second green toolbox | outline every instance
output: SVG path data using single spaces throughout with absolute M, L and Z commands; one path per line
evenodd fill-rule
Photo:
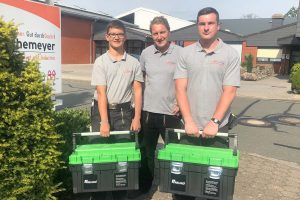
M 161 192 L 165 192 L 197 197 L 220 200 L 232 200 L 234 191 L 235 177 L 236 177 L 239 163 L 239 152 L 235 149 L 230 149 L 207 147 L 170 143 L 165 145 L 165 147 L 158 152 L 156 163 L 156 170 L 158 170 L 158 175 L 159 189 Z
M 136 142 L 124 142 L 126 143 L 103 144 L 96 144 L 74 145 L 74 151 L 69 157 L 69 168 L 72 173 L 73 187 L 73 192 L 75 193 L 122 190 L 136 190 L 139 186 L 139 181 L 138 179 L 141 156 Z M 92 133 L 83 133 L 82 136 L 93 135 Z M 75 135 L 74 137 L 73 144 L 75 144 Z

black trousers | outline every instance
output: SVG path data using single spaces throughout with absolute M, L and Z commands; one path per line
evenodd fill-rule
M 183 128 L 183 124 L 180 118 L 174 115 L 168 115 L 148 112 L 146 111 L 142 111 L 142 120 L 141 118 L 142 129 L 139 135 L 140 143 L 141 158 L 140 179 L 139 178 L 140 186 L 140 190 L 144 192 L 148 191 L 151 188 L 154 177 L 154 166 L 155 152 L 160 134 L 164 140 L 165 138 L 165 132 L 166 128 L 175 128 L 179 129 Z M 170 140 L 172 141 L 176 140 L 174 137 L 170 136 Z
M 133 108 L 125 108 L 127 109 L 122 109 L 108 110 L 108 115 L 110 127 L 110 131 L 116 131 L 129 130 L 130 128 L 133 116 Z M 91 144 L 92 143 L 110 143 L 123 142 L 127 142 L 133 139 L 133 137 L 128 135 L 114 135 L 107 138 L 102 138 L 96 137 L 92 138 Z M 95 132 L 100 131 L 100 120 L 101 122 L 98 106 L 98 102 L 96 101 L 95 100 L 91 110 L 92 131 Z

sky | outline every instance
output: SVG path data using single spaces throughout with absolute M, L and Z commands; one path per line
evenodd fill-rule
M 244 15 L 253 14 L 260 18 L 269 18 L 276 13 L 286 14 L 292 6 L 299 7 L 299 0 L 226 0 L 53 0 L 68 5 L 73 5 L 90 10 L 98 12 L 98 11 L 103 12 L 112 16 L 117 16 L 135 8 L 142 7 L 154 10 L 176 17 L 187 20 L 194 20 L 199 10 L 205 7 L 215 7 L 219 12 L 221 19 L 236 19 L 243 18 Z

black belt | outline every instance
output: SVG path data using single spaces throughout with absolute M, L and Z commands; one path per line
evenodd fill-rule
M 121 104 L 113 103 L 109 103 L 107 107 L 108 107 L 109 110 L 117 110 L 126 109 L 130 109 L 132 108 L 131 103 L 132 102 L 128 102 L 124 103 L 119 103 Z M 95 104 L 98 108 L 98 101 L 96 100 L 94 100 L 94 106 Z
M 119 110 L 123 109 L 127 110 L 131 108 L 131 102 L 127 102 L 125 103 L 119 103 L 121 104 L 113 103 L 109 103 L 108 105 L 108 109 L 111 110 Z

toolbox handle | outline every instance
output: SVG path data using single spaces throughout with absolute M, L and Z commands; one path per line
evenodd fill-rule
M 216 136 L 223 137 L 233 138 L 233 155 L 236 156 L 237 154 L 238 141 L 237 134 L 233 133 L 228 133 L 218 132 L 216 135 Z M 179 141 L 180 139 L 181 134 L 186 134 L 185 130 L 183 129 L 176 129 L 166 128 L 165 137 L 165 144 L 166 146 L 169 142 L 169 132 L 177 133 L 178 139 Z M 201 129 L 199 132 L 200 136 L 201 135 L 203 131 Z
M 229 137 L 229 133 L 218 132 L 216 135 L 216 136 L 223 137 Z M 185 134 L 185 130 L 183 129 L 172 129 L 174 130 L 170 129 L 176 133 L 181 133 Z M 201 129 L 199 132 L 200 136 L 201 135 L 203 131 Z
M 81 133 L 73 133 L 72 135 L 73 151 L 75 150 L 76 146 L 76 136 L 88 137 L 91 136 L 97 136 L 101 137 L 99 132 L 85 132 Z M 134 131 L 135 132 L 131 131 L 110 131 L 110 135 L 121 135 L 134 134 L 135 137 L 136 149 L 140 148 L 139 147 L 138 136 L 138 132 Z

